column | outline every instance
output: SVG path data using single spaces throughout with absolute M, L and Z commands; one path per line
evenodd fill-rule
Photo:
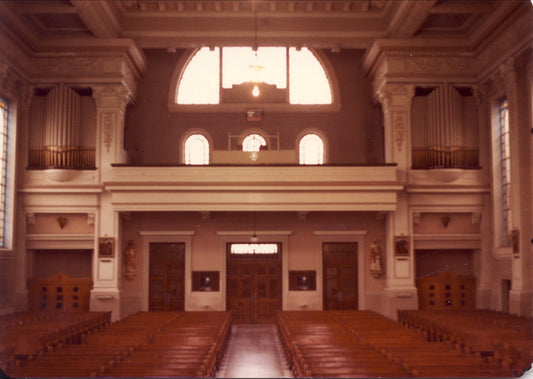
M 127 162 L 127 155 L 124 149 L 124 119 L 126 107 L 131 98 L 131 95 L 127 88 L 121 85 L 108 85 L 106 86 L 93 86 L 93 98 L 95 99 L 97 111 L 97 147 L 96 151 L 97 159 L 96 165 L 100 173 L 101 182 L 109 179 L 111 174 L 111 164 Z
M 510 149 L 511 159 L 511 216 L 512 224 L 511 228 L 512 262 L 512 287 L 510 293 L 510 313 L 527 316 L 533 315 L 533 279 L 531 273 L 533 257 L 533 246 L 531 242 L 533 226 L 533 211 L 531 207 L 533 199 L 532 190 L 532 172 L 533 168 L 531 127 L 532 123 L 531 106 L 531 85 L 522 79 L 531 75 L 531 48 L 519 58 L 510 58 L 500 66 L 500 74 L 504 82 L 509 106 Z
M 120 220 L 119 213 L 113 209 L 112 193 L 104 191 L 100 196 L 99 211 L 95 218 L 95 253 L 93 259 L 93 289 L 91 293 L 90 307 L 91 311 L 112 311 L 112 320 L 120 319 L 120 269 L 121 265 L 120 226 Z M 112 179 L 112 163 L 126 163 L 127 157 L 123 147 L 124 133 L 124 118 L 126 106 L 130 99 L 129 91 L 121 85 L 110 85 L 106 86 L 93 86 L 93 96 L 95 100 L 97 109 L 97 134 L 96 163 L 99 174 L 100 184 Z
M 12 267 L 12 277 L 14 281 L 14 306 L 16 311 L 27 311 L 28 307 L 28 295 L 27 282 L 29 270 L 29 266 L 28 259 L 29 253 L 26 247 L 26 225 L 34 219 L 30 215 L 28 220 L 25 208 L 25 195 L 21 193 L 15 195 L 14 230 L 14 267 Z M 33 90 L 33 86 L 23 86 L 22 93 L 18 96 L 17 113 L 18 121 L 17 146 L 24 147 L 20 149 L 16 149 L 16 155 L 17 163 L 15 169 L 15 176 L 23 177 L 27 164 L 27 145 L 28 117 Z
M 416 309 L 418 305 L 417 291 L 415 286 L 414 259 L 413 243 L 411 233 L 411 218 L 409 210 L 407 193 L 400 191 L 397 195 L 397 210 L 388 214 L 386 232 L 387 275 L 386 280 L 385 294 L 383 300 L 383 310 L 385 315 L 394 319 L 397 318 L 397 309 Z M 411 106 L 414 93 L 414 86 L 402 84 L 386 84 L 378 92 L 378 97 L 384 113 L 385 139 L 385 162 L 397 164 L 397 179 L 400 184 L 406 184 L 410 167 L 411 145 L 410 129 L 411 121 Z
M 482 237 L 480 250 L 476 255 L 476 265 L 477 269 L 476 274 L 477 279 L 476 292 L 476 307 L 482 309 L 489 309 L 494 308 L 492 304 L 491 295 L 492 289 L 496 288 L 494 285 L 494 279 L 492 274 L 494 239 L 494 231 L 492 213 L 492 196 L 489 194 L 483 194 L 483 207 L 481 213 L 472 215 L 472 223 L 479 223 Z M 489 179 L 491 174 L 490 169 L 492 165 L 491 150 L 491 126 L 489 100 L 493 93 L 493 89 L 491 85 L 487 83 L 483 83 L 475 88 L 474 93 L 478 108 L 479 132 L 479 162 L 486 177 Z

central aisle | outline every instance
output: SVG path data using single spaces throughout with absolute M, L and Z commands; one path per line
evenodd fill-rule
M 217 374 L 217 378 L 291 378 L 292 376 L 287 364 L 277 332 L 276 325 L 272 324 L 239 324 L 232 326 L 231 334 L 221 366 Z

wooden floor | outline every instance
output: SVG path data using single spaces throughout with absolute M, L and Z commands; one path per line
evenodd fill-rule
M 533 319 L 480 310 L 465 312 L 438 312 L 410 311 L 400 312 L 400 323 L 371 311 L 278 311 L 275 324 L 231 324 L 232 312 L 140 312 L 113 323 L 108 313 L 89 312 L 85 314 L 19 314 L 0 317 L 0 368 L 11 377 L 106 377 L 110 378 L 177 377 L 259 378 L 264 377 L 457 377 L 471 378 L 484 377 L 520 377 L 530 366 L 533 356 Z
M 273 324 L 237 324 L 232 327 L 231 334 L 221 366 L 216 376 L 219 378 L 288 378 L 293 377 L 288 365 L 281 346 L 277 331 L 277 326 Z

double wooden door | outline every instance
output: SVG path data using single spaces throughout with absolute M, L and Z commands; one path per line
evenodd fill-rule
M 241 254 L 234 256 L 228 252 L 227 265 L 227 309 L 232 311 L 233 321 L 240 323 L 262 323 L 273 322 L 276 310 L 281 309 L 282 292 L 281 277 L 281 265 L 280 254 L 268 254 L 268 257 L 258 257 L 254 254 Z
M 331 242 L 322 244 L 323 255 L 323 309 L 328 310 L 339 310 L 358 309 L 358 287 L 357 264 L 357 243 L 353 242 Z
M 149 296 L 149 311 L 175 311 L 184 310 L 184 297 L 185 272 L 184 268 L 185 256 L 185 243 L 150 243 L 149 248 L 150 255 Z

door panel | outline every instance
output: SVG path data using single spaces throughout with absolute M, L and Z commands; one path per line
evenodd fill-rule
M 358 288 L 357 265 L 357 243 L 334 243 L 323 243 L 323 287 L 324 291 L 323 296 L 323 307 L 325 310 L 330 309 L 342 310 L 343 309 L 358 309 Z
M 231 255 L 228 243 L 227 262 L 227 309 L 233 311 L 233 321 L 243 323 L 252 323 L 273 322 L 276 310 L 281 309 L 281 261 L 278 254 L 271 255 L 267 258 L 263 257 L 258 257 L 253 254 L 240 254 L 236 256 Z
M 149 295 L 149 311 L 171 311 L 184 310 L 184 285 L 185 281 L 184 268 L 185 243 L 150 243 L 150 262 Z

